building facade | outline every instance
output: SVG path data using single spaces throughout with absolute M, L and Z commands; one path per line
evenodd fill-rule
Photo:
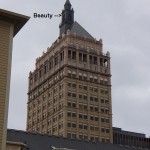
M 113 127 L 113 142 L 114 144 L 125 145 L 130 147 L 141 148 L 145 148 L 150 149 L 150 138 L 146 138 L 145 134 L 138 133 L 129 131 L 125 131 L 120 128 Z
M 0 70 L 0 148 L 1 150 L 5 150 L 6 146 L 6 140 L 7 124 L 8 110 L 9 96 L 10 78 L 11 66 L 12 48 L 13 37 L 17 34 L 22 27 L 27 21 L 29 18 L 29 17 L 18 14 L 1 9 L 0 10 L 0 67 L 1 65 Z
M 34 71 L 29 73 L 29 81 L 27 122 L 27 131 L 53 135 L 57 135 L 65 137 L 73 138 L 96 141 L 113 142 L 112 127 L 112 115 L 111 92 L 111 83 L 110 60 L 110 55 L 108 51 L 105 55 L 103 52 L 103 45 L 102 40 L 98 41 L 94 38 L 79 24 L 74 19 L 74 12 L 69 1 L 67 0 L 64 6 L 64 10 L 62 12 L 62 21 L 60 25 L 60 35 L 56 41 L 52 45 L 42 56 L 36 59 L 36 67 Z
M 66 138 L 57 136 L 46 135 L 35 133 L 28 132 L 24 131 L 8 129 L 7 134 L 7 140 L 10 141 L 7 145 L 8 150 L 147 150 L 145 149 L 141 149 L 132 147 L 129 149 L 128 147 L 121 145 L 114 144 L 108 143 L 104 143 L 96 141 L 87 141 L 75 139 Z

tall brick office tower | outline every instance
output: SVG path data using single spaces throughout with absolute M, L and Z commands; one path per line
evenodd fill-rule
M 27 117 L 27 131 L 53 135 L 58 135 L 66 137 L 73 138 L 96 141 L 111 142 L 112 144 L 112 115 L 111 92 L 110 55 L 108 51 L 105 55 L 103 52 L 103 47 L 102 40 L 98 41 L 94 38 L 80 25 L 74 20 L 74 12 L 69 1 L 67 0 L 64 6 L 64 10 L 62 12 L 62 20 L 60 26 L 60 35 L 56 41 L 52 45 L 42 56 L 36 59 L 36 67 L 34 71 L 29 74 L 28 108 Z

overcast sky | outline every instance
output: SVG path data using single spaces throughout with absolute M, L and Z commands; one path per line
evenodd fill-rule
M 70 0 L 75 12 L 75 20 L 81 24 L 90 34 L 98 40 L 102 37 L 104 46 L 103 52 L 110 51 L 111 55 L 112 92 L 113 122 L 113 126 L 120 127 L 125 130 L 143 133 L 150 137 L 150 58 L 150 1 L 148 0 L 74 0 Z M 31 17 L 27 23 L 15 37 L 13 43 L 12 69 L 11 78 L 10 98 L 9 109 L 8 128 L 26 130 L 26 119 L 28 83 L 29 70 L 34 70 L 36 58 L 42 55 L 42 52 L 46 50 L 57 38 L 59 34 L 59 25 L 61 18 L 57 17 L 50 19 L 38 19 L 33 17 L 33 13 L 39 13 L 60 14 L 64 6 L 65 0 L 20 0 L 0 0 L 0 8 L 26 15 Z

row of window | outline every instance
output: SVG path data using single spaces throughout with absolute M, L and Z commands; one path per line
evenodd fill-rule
M 76 133 L 72 133 L 68 132 L 67 135 L 68 138 L 74 139 L 87 140 L 94 141 L 98 141 L 101 139 L 97 136 L 93 136 L 95 135 L 89 137 L 88 139 L 88 136 L 85 134 L 79 134 L 79 136 L 78 138 Z M 43 125 L 41 129 L 41 126 L 38 126 L 37 129 L 35 128 L 32 129 L 33 132 L 37 132 L 35 131 L 39 132 L 43 133 L 44 134 L 48 133 L 46 134 L 51 135 L 55 133 L 56 131 L 57 133 L 57 126 L 52 128 L 48 129 L 48 131 L 44 131 L 42 132 L 42 129 L 44 129 L 45 125 L 44 127 Z M 110 139 L 106 137 L 102 137 L 101 140 L 101 142 L 108 143 L 110 143 Z M 63 127 L 63 124 L 59 124 L 58 128 L 59 128 L 60 131 Z M 59 133 L 59 136 L 63 136 L 63 134 Z
M 80 122 L 78 126 L 80 130 L 84 129 L 82 130 L 88 130 L 88 125 L 86 124 L 80 124 Z M 75 123 L 68 122 L 67 125 L 68 128 L 76 128 L 77 126 L 77 124 Z M 90 127 L 89 127 L 91 131 L 99 131 L 100 130 L 98 126 L 91 125 Z M 104 129 L 106 133 L 109 133 L 109 129 L 107 128 L 101 128 L 101 132 L 104 132 Z
M 53 90 L 54 95 L 56 93 L 58 93 L 58 91 L 63 89 L 64 88 L 64 84 L 62 82 L 59 86 L 59 90 L 58 87 L 55 87 Z M 88 90 L 88 86 L 87 85 L 79 84 L 79 89 L 84 90 Z M 90 86 L 89 89 L 91 92 L 96 92 L 97 93 L 98 92 L 98 88 L 96 87 L 94 87 Z M 74 83 L 68 82 L 68 87 L 76 88 L 77 86 L 77 84 L 73 82 Z M 37 94 L 38 92 L 36 92 L 28 97 L 30 98 L 28 99 L 32 99 L 36 97 L 37 96 L 39 95 Z M 106 89 L 100 89 L 101 94 L 108 94 L 108 90 Z M 42 85 L 39 89 L 39 92 L 40 93 L 44 92 L 43 91 Z M 51 97 L 52 95 L 52 91 L 49 91 L 49 92 L 48 96 Z
M 86 114 L 81 114 L 81 113 L 78 115 L 79 119 L 83 119 L 87 120 L 88 119 L 88 115 Z M 71 118 L 77 117 L 76 112 L 69 112 L 67 113 L 68 117 L 73 117 Z M 97 116 L 92 116 L 92 114 L 89 118 L 91 119 L 89 120 L 98 121 L 99 121 L 99 117 Z
M 92 131 L 100 131 L 100 128 L 97 126 L 91 125 L 89 128 L 87 124 L 79 123 L 78 127 L 79 127 L 80 130 L 88 130 L 88 128 Z M 67 125 L 68 128 L 77 128 L 77 124 L 74 122 L 68 122 Z M 102 133 L 109 133 L 110 132 L 109 128 L 102 127 L 101 130 Z M 48 120 L 47 124 L 48 126 L 52 125 L 52 120 Z M 54 117 L 53 119 L 53 123 L 57 122 L 57 117 Z M 59 124 L 59 129 L 62 129 L 63 128 L 63 124 Z M 43 125 L 42 123 L 42 128 L 45 128 L 46 127 L 46 123 L 44 123 Z M 35 125 L 36 121 L 34 121 L 33 120 L 32 125 Z M 54 130 L 53 132 L 55 132 Z
M 56 116 L 51 120 L 48 120 L 48 125 L 51 125 L 52 123 L 53 120 L 53 124 L 54 123 L 58 121 L 59 118 L 59 120 L 63 118 L 63 113 L 59 113 L 58 117 Z M 35 125 L 37 123 L 38 123 L 46 118 L 46 114 L 41 115 L 43 116 L 38 116 L 37 121 L 35 119 L 33 120 L 32 124 L 30 123 L 32 122 L 28 123 L 31 125 Z
M 86 80 L 84 81 L 88 80 L 87 74 L 85 73 L 83 73 L 79 72 L 78 74 L 78 78 L 81 80 Z M 98 76 L 96 75 L 89 75 L 89 81 L 94 82 L 96 82 L 97 84 L 98 80 Z M 77 78 L 77 74 L 76 71 L 74 71 L 68 70 L 68 76 L 70 77 Z M 108 82 L 108 79 L 103 77 L 100 78 L 100 83 L 102 84 L 106 84 L 107 86 Z
M 56 83 L 60 78 L 61 80 L 64 75 L 64 71 L 62 71 L 60 72 L 54 76 L 53 76 L 52 80 L 49 81 L 49 84 L 45 83 L 46 84 L 42 87 L 45 89 L 49 87 L 47 86 L 51 87 L 53 83 Z M 30 77 L 30 85 L 34 84 L 32 83 L 38 81 L 38 78 L 39 80 L 42 76 L 42 70 L 40 70 L 39 73 L 35 73 L 34 76 Z M 48 72 L 46 71 L 44 74 L 45 74 Z
M 79 89 L 84 90 L 88 90 L 88 86 L 86 85 L 79 84 Z M 68 82 L 68 87 L 76 88 L 77 86 L 77 84 L 75 83 Z M 90 85 L 89 90 L 93 92 L 98 92 L 98 88 L 96 87 L 91 87 Z
M 56 106 L 52 109 L 49 110 L 48 113 L 48 116 L 56 112 L 62 108 L 63 108 L 63 104 L 61 103 L 59 107 L 57 106 Z M 45 119 L 47 115 L 46 115 L 47 113 L 45 113 L 47 112 L 43 113 L 42 118 L 40 116 L 42 111 L 41 112 L 41 108 L 40 106 L 37 112 L 38 112 L 38 118 L 41 118 L 39 121 Z M 109 109 L 107 108 L 102 108 L 101 107 L 100 112 L 104 114 L 109 114 Z M 85 110 L 89 109 L 88 108 L 86 104 L 79 104 L 79 108 L 83 110 L 83 109 Z M 98 112 L 99 111 L 98 107 L 94 106 L 90 106 L 90 111 Z M 76 112 L 70 113 L 72 112 L 68 112 L 68 116 L 71 117 L 76 117 Z M 68 106 L 71 107 L 76 108 L 76 104 L 74 103 L 68 102 Z M 87 119 L 87 115 L 85 114 L 79 114 L 79 118 Z M 36 111 L 33 111 L 35 112 L 29 114 L 28 118 L 30 119 L 32 115 L 34 118 L 36 115 Z M 109 121 L 109 119 L 105 120 L 107 119 L 105 119 L 100 121 L 108 123 Z M 90 118 L 91 120 L 95 120 L 91 118 L 93 117 L 92 116 Z M 96 118 L 95 121 L 98 121 Z
M 85 94 L 79 93 L 78 96 L 79 99 L 83 99 L 87 100 L 88 98 L 87 94 Z M 78 95 L 74 92 L 68 91 L 68 95 L 67 93 L 68 97 L 72 97 L 76 98 L 77 96 Z M 98 102 L 98 97 L 96 96 L 89 96 L 89 100 L 92 101 Z M 102 89 L 101 89 L 101 94 L 109 95 L 107 94 L 109 93 L 108 90 Z
M 49 71 L 57 65 L 58 65 L 58 63 L 62 61 L 63 59 L 64 61 L 64 51 L 63 51 L 59 53 L 55 56 L 54 55 L 54 59 L 52 58 L 51 57 L 49 62 L 48 59 L 42 66 L 41 64 L 40 70 L 34 74 L 34 76 L 30 78 L 30 83 L 32 84 L 34 79 L 34 81 L 36 81 Z M 94 64 L 96 65 L 98 64 L 98 60 L 97 56 L 91 55 L 89 55 L 89 59 L 90 64 Z M 85 53 L 79 52 L 79 61 L 83 62 L 87 62 L 87 57 L 88 55 Z M 68 50 L 68 58 L 70 59 L 74 59 L 75 61 L 76 57 L 76 51 Z M 108 67 L 107 60 L 108 59 L 105 59 L 101 58 L 100 61 L 100 65 L 103 66 Z
M 61 62 L 64 58 L 64 51 L 63 51 L 58 54 L 61 56 L 56 55 L 55 57 L 54 55 L 54 59 L 50 59 L 49 63 L 48 61 L 45 61 L 44 65 L 41 65 L 40 70 L 34 74 L 34 80 L 37 81 L 37 79 L 43 77 L 41 76 L 45 74 L 49 71 L 55 66 L 59 63 L 59 58 L 60 56 L 60 60 Z M 31 77 L 30 83 L 32 84 L 32 80 L 33 80 Z
M 87 59 L 88 55 L 85 53 L 81 52 L 80 51 L 78 55 L 79 61 L 86 62 L 87 62 Z M 75 61 L 77 57 L 76 56 L 77 52 L 72 50 L 68 50 L 68 58 L 70 59 L 74 59 Z M 89 57 L 90 64 L 96 64 L 97 66 L 97 56 L 89 55 Z
M 32 99 L 37 96 L 38 96 L 38 91 L 40 95 L 43 91 L 44 89 L 45 91 L 48 87 L 48 85 L 46 82 L 43 86 L 41 85 L 38 89 L 38 90 L 33 93 L 35 94 L 30 95 L 30 97 L 28 98 Z M 94 76 L 90 75 L 89 80 L 92 82 L 98 82 L 98 80 L 97 76 Z M 51 82 L 54 80 L 49 81 L 49 87 L 51 87 L 53 83 L 57 82 L 59 78 L 58 74 L 56 77 L 55 75 L 54 82 Z M 106 78 L 100 78 L 100 83 L 104 84 L 108 84 L 108 79 Z M 87 75 L 85 74 L 82 75 L 82 73 L 79 73 L 79 79 L 82 79 L 87 80 Z M 68 83 L 68 86 L 71 87 L 71 86 L 75 88 L 76 86 L 77 85 Z M 63 89 L 64 86 L 63 83 L 61 83 L 59 88 L 60 90 Z M 72 76 L 75 77 L 76 77 L 76 72 L 74 71 L 72 71 Z M 80 85 L 79 89 L 80 88 L 82 89 L 87 90 L 85 86 L 85 89 L 84 88 L 84 86 Z M 96 93 L 96 89 L 93 89 L 91 86 L 90 89 L 91 91 L 95 91 Z M 71 76 L 71 71 L 68 70 L 68 75 Z M 58 87 L 57 90 L 55 87 L 54 92 L 55 94 L 58 90 Z
M 72 133 L 68 132 L 67 135 L 68 138 L 76 139 L 77 137 L 76 133 Z M 79 139 L 84 140 L 89 140 L 87 135 L 81 134 L 79 135 Z M 101 141 L 105 143 L 110 143 L 110 139 L 109 138 L 105 138 L 103 137 L 102 136 Z M 90 139 L 92 141 L 99 141 L 100 140 L 99 137 L 95 136 L 91 136 Z
M 35 98 L 39 95 L 37 94 L 40 94 L 44 91 L 47 86 L 46 85 L 48 84 L 45 84 L 45 89 L 44 86 L 41 86 L 37 89 L 39 90 L 37 90 L 29 96 L 29 98 L 30 100 Z M 54 94 L 58 92 L 59 91 L 60 91 L 64 88 L 64 84 L 62 83 L 60 83 L 59 88 L 58 90 L 58 87 L 55 87 L 53 90 L 53 92 Z M 52 95 L 52 91 L 49 91 L 49 92 L 48 96 L 51 97 Z M 44 97 L 46 97 L 45 94 Z M 51 86 L 52 86 L 52 85 L 51 84 Z
M 50 106 L 48 107 L 53 106 L 53 101 L 54 103 L 58 101 L 58 98 L 56 97 L 55 96 L 54 100 L 50 100 L 48 101 L 48 105 L 46 103 L 41 106 L 38 105 L 38 113 L 42 113 L 40 112 L 46 110 L 47 106 Z M 87 110 L 87 104 L 85 104 L 79 103 L 79 107 L 80 109 L 84 109 Z M 68 101 L 68 106 L 71 107 L 76 108 L 76 103 L 74 102 Z M 108 104 L 109 102 L 109 100 L 107 99 L 101 98 L 100 101 L 101 99 L 101 104 Z M 98 101 L 97 97 L 91 96 L 90 99 L 91 102 L 98 102 Z M 79 98 L 87 99 L 87 95 L 83 95 L 79 94 Z M 63 103 L 61 102 L 60 101 L 58 109 L 61 109 L 63 107 Z M 29 105 L 28 109 L 29 111 L 33 109 L 31 109 L 32 107 L 32 105 Z M 33 106 L 34 109 L 36 107 L 36 103 L 34 101 Z M 63 94 L 60 94 L 60 98 L 63 98 Z M 90 110 L 92 110 L 95 108 L 90 108 Z M 103 112 L 106 112 L 104 111 L 103 110 L 102 108 L 102 111 Z M 96 109 L 95 111 L 97 111 Z
M 64 105 L 63 106 L 63 102 L 59 103 L 59 105 L 53 107 L 55 108 L 53 108 L 48 110 L 48 115 L 51 115 L 53 113 L 57 112 L 57 111 L 62 109 Z M 46 114 L 46 106 L 45 104 L 41 109 L 41 105 L 39 108 L 38 106 L 37 113 L 38 115 L 42 115 L 40 114 L 42 113 Z M 32 115 L 33 117 L 36 116 L 36 111 L 35 109 L 33 113 L 29 113 L 29 114 L 28 118 L 30 119 Z M 43 109 L 42 110 L 42 108 L 43 108 Z M 44 119 L 44 118 L 43 117 L 43 119 Z
M 88 108 L 87 104 L 83 104 L 79 103 L 79 109 L 82 109 L 87 110 Z M 76 103 L 72 102 L 68 102 L 68 107 L 76 108 Z M 93 111 L 98 112 L 98 107 L 96 106 L 90 106 L 90 111 Z

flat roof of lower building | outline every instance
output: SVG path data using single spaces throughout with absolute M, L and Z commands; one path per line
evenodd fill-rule
M 29 19 L 31 17 L 23 15 L 9 11 L 2 9 L 0 9 L 0 20 L 1 20 L 14 24 L 14 37 L 16 35 L 25 24 Z
M 27 132 L 18 130 L 8 129 L 7 132 L 7 141 L 23 143 L 27 145 L 27 149 L 32 150 L 51 150 L 56 149 L 69 150 L 67 149 L 76 150 L 129 150 L 129 146 L 117 145 L 116 144 L 104 143 L 97 141 L 98 142 L 92 141 L 86 141 L 77 139 L 73 139 L 56 136 L 43 134 Z M 133 150 L 137 149 L 134 147 L 130 147 L 130 150 L 135 149 Z

